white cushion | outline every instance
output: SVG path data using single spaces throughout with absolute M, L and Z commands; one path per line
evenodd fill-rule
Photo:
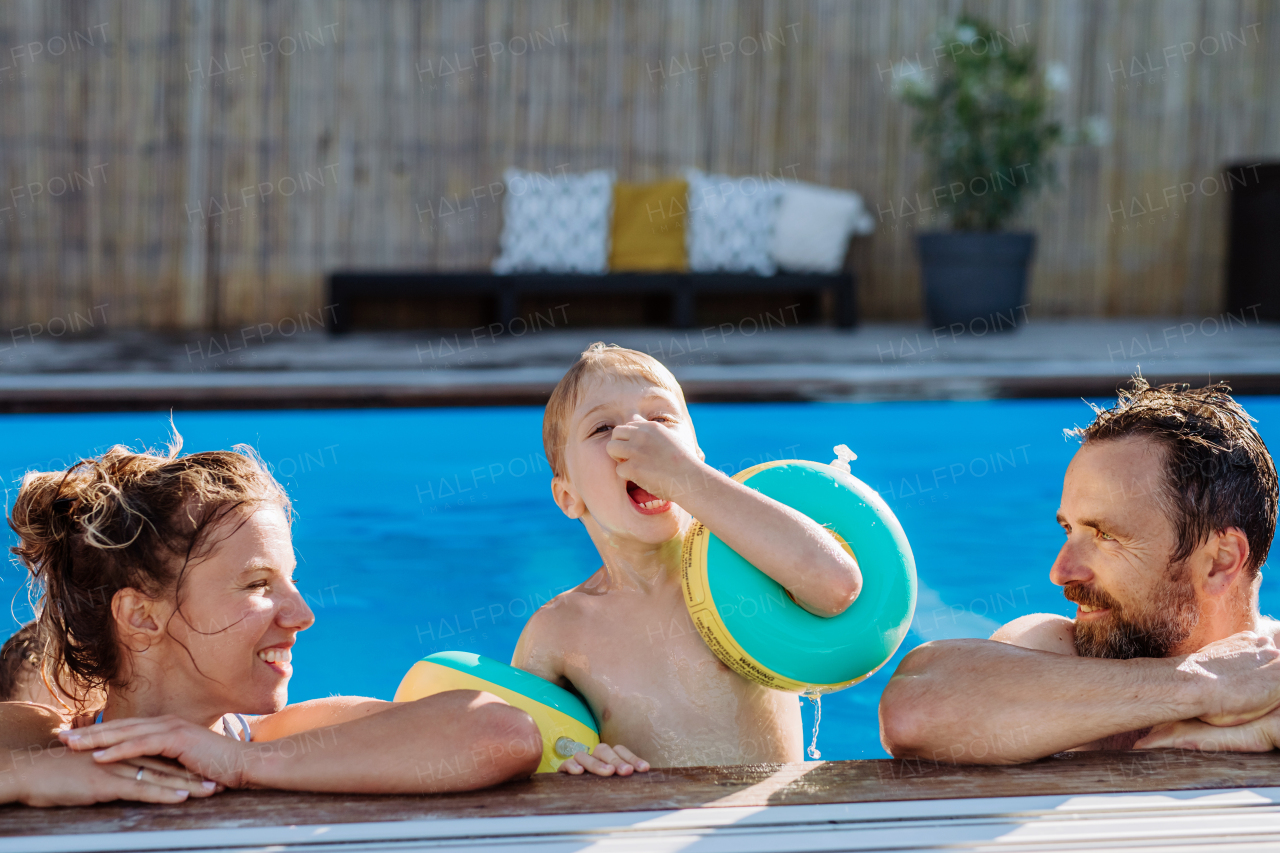
M 774 275 L 776 266 L 770 253 L 770 239 L 778 193 L 778 183 L 755 177 L 735 178 L 723 175 L 706 175 L 697 170 L 687 170 L 689 208 L 686 237 L 690 270 L 697 272 L 726 271 Z
M 580 273 L 603 273 L 607 271 L 614 177 L 611 170 L 599 170 L 577 175 L 547 174 L 508 168 L 504 173 L 506 188 L 503 209 L 504 220 L 500 241 L 500 254 L 492 263 L 492 271 L 499 274 L 530 272 Z
M 798 182 L 788 182 L 782 186 L 772 234 L 772 258 L 783 269 L 806 272 L 837 273 L 842 267 L 850 236 L 854 234 L 870 234 L 874 229 L 874 219 L 864 207 L 860 197 L 857 193 Z

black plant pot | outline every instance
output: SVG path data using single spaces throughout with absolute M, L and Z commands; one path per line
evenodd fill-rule
M 962 325 L 974 334 L 981 335 L 988 331 L 1009 330 L 1026 319 L 1025 293 L 1029 267 L 1035 244 L 1035 233 L 933 232 L 918 234 L 917 245 L 921 263 L 926 310 L 930 322 L 934 327 Z

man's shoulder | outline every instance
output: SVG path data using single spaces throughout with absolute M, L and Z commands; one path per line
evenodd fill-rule
M 1040 613 L 1020 617 L 1004 625 L 993 634 L 989 639 L 1025 648 L 1073 656 L 1077 655 L 1074 644 L 1074 621 L 1064 616 Z

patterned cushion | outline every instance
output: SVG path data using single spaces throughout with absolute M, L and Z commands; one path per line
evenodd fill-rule
M 723 271 L 738 272 L 754 272 L 761 275 L 773 275 L 777 269 L 770 252 L 774 210 L 778 197 L 778 183 L 754 177 L 736 178 L 723 175 L 706 175 L 697 170 L 687 170 L 686 175 L 689 185 L 689 218 L 687 240 L 690 270 L 697 272 Z
M 607 269 L 614 174 L 609 170 L 599 170 L 577 175 L 545 174 L 508 168 L 504 173 L 506 192 L 503 209 L 504 220 L 500 243 L 500 255 L 493 261 L 492 270 L 499 274 L 531 272 L 582 273 L 604 273 Z
M 611 271 L 683 271 L 687 269 L 686 234 L 687 182 L 681 178 L 651 183 L 641 184 L 617 182 L 614 187 L 614 201 L 609 266 Z
M 868 234 L 874 230 L 874 219 L 865 209 L 859 195 L 852 192 L 798 182 L 787 182 L 781 190 L 772 237 L 772 255 L 778 266 L 784 269 L 803 272 L 834 273 L 842 267 L 850 236 L 855 233 Z

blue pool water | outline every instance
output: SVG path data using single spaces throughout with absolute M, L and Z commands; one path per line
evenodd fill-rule
M 291 700 L 341 693 L 389 698 L 412 662 L 436 650 L 464 649 L 507 661 L 527 616 L 543 602 L 589 575 L 600 562 L 581 525 L 564 518 L 551 500 L 541 442 L 541 408 L 465 409 L 181 413 L 174 418 L 190 452 L 251 443 L 271 465 L 295 501 L 299 585 L 317 616 L 316 625 L 299 638 Z M 1028 612 L 1074 612 L 1046 576 L 1063 537 L 1054 521 L 1062 475 L 1077 444 L 1063 439 L 1062 428 L 1089 422 L 1092 414 L 1081 400 L 849 404 L 703 404 L 690 407 L 708 463 L 732 472 L 772 457 L 830 461 L 833 444 L 846 443 L 859 454 L 852 472 L 881 492 L 913 543 L 921 590 L 912 630 L 895 660 L 862 684 L 824 699 L 819 747 L 824 758 L 882 758 L 876 712 L 879 695 L 903 652 L 928 639 L 987 636 L 997 625 Z M 166 414 L 0 416 L 0 470 L 9 507 L 24 470 L 60 468 L 115 443 L 162 445 L 168 432 Z M 0 617 L 0 629 L 9 632 L 29 616 L 20 567 L 7 563 L 0 571 L 0 591 L 12 612 Z M 1268 445 L 1280 448 L 1280 398 L 1243 398 Z M 1274 584 L 1263 584 L 1263 611 L 1280 610 Z

